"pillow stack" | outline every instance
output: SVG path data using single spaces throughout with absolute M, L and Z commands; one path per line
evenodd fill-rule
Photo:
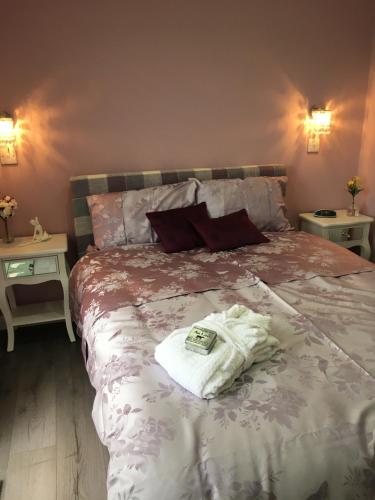
M 95 244 L 99 250 L 111 247 L 132 244 L 152 243 L 158 240 L 145 214 L 150 211 L 163 210 L 192 206 L 196 203 L 197 180 L 189 180 L 189 181 L 173 184 L 151 187 L 143 189 L 99 194 L 86 197 L 90 212 Z
M 270 240 L 260 231 L 284 231 L 291 228 L 287 219 L 283 194 L 286 184 L 286 177 L 250 177 L 243 179 L 220 179 L 201 182 L 194 178 L 184 182 L 116 193 L 106 193 L 87 197 L 92 222 L 95 244 L 100 249 L 127 244 L 160 242 L 167 253 L 189 250 L 198 247 L 207 246 L 212 252 L 232 249 L 247 245 L 265 243 Z

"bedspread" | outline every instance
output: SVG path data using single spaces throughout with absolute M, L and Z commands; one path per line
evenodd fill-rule
M 96 393 L 93 416 L 99 436 L 109 450 L 108 499 L 274 499 L 278 500 L 347 499 L 373 499 L 375 488 L 375 279 L 374 266 L 338 247 L 324 244 L 299 233 L 271 236 L 271 243 L 227 253 L 209 254 L 203 250 L 186 252 L 176 259 L 165 258 L 156 247 L 99 252 L 83 258 L 72 272 L 71 288 L 76 317 L 81 326 L 84 341 L 89 347 L 87 369 Z M 154 346 L 175 328 L 186 326 L 210 313 L 228 308 L 238 302 L 260 313 L 272 315 L 272 334 L 280 340 L 280 349 L 273 359 L 252 367 L 240 377 L 229 391 L 210 401 L 200 400 L 174 382 L 154 360 Z M 176 271 L 182 268 L 186 271 L 181 279 Z M 297 256 L 304 246 L 303 259 Z M 318 258 L 323 250 L 325 262 Z M 275 284 L 270 288 L 265 277 Z
M 116 308 L 128 305 L 140 305 L 146 302 L 164 299 L 179 295 L 212 289 L 235 288 L 254 285 L 260 279 L 269 284 L 273 284 L 302 279 L 309 279 L 315 276 L 336 276 L 375 270 L 375 265 L 330 242 L 305 232 L 266 233 L 271 243 L 248 246 L 233 251 L 210 253 L 205 249 L 197 249 L 186 252 L 166 254 L 159 245 L 133 245 L 123 248 L 116 247 L 105 251 L 90 253 L 83 257 L 73 268 L 70 279 L 71 299 L 70 304 L 75 322 L 81 327 L 84 319 L 86 326 L 90 325 L 100 316 Z

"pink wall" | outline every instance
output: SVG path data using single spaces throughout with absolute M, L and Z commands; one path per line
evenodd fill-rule
M 73 231 L 68 180 L 70 176 L 88 173 L 278 162 L 290 165 L 289 203 L 291 214 L 320 207 L 334 208 L 347 206 L 350 201 L 344 187 L 347 178 L 357 173 L 371 43 L 371 0 L 262 1 L 258 0 L 195 0 L 81 1 L 66 0 L 61 2 L 19 0 L 8 4 L 2 11 L 0 42 L 2 57 L 0 108 L 17 112 L 22 130 L 18 167 L 0 167 L 0 191 L 14 193 L 20 204 L 19 212 L 12 222 L 16 234 L 30 234 L 29 218 L 37 214 L 49 232 Z M 320 155 L 307 155 L 302 123 L 307 104 L 328 103 L 335 112 L 335 125 L 331 136 L 324 138 Z
M 366 214 L 375 217 L 375 28 L 374 31 L 372 53 L 369 77 L 369 82 L 366 106 L 366 112 L 363 129 L 363 136 L 360 159 L 359 170 L 359 174 L 363 179 L 365 190 L 358 199 L 361 207 L 361 211 Z M 375 263 L 375 232 L 373 226 L 371 235 L 372 243 L 372 259 Z

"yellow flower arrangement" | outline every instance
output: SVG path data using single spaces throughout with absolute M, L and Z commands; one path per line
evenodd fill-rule
M 352 195 L 354 201 L 355 196 L 359 194 L 363 189 L 361 182 L 361 178 L 359 176 L 355 176 L 353 177 L 347 181 L 347 188 L 348 192 Z
M 347 181 L 347 191 L 351 194 L 352 198 L 352 205 L 350 209 L 348 209 L 348 215 L 359 215 L 359 211 L 357 207 L 356 209 L 355 202 L 355 196 L 357 196 L 363 190 L 361 178 L 358 176 L 353 176 L 352 178 Z

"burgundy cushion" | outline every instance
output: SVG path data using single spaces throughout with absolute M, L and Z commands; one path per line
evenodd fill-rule
M 204 246 L 204 242 L 194 227 L 192 223 L 194 221 L 204 220 L 209 218 L 206 203 L 204 202 L 197 205 L 182 208 L 172 209 L 164 211 L 151 212 L 145 213 L 150 221 L 152 227 L 160 238 L 163 247 L 167 253 L 183 251 L 184 250 L 190 250 L 196 247 Z
M 193 221 L 194 226 L 203 239 L 207 247 L 212 251 L 219 251 L 232 249 L 247 245 L 253 244 L 264 243 L 270 241 L 257 228 L 250 220 L 246 210 L 241 210 L 218 218 Z

